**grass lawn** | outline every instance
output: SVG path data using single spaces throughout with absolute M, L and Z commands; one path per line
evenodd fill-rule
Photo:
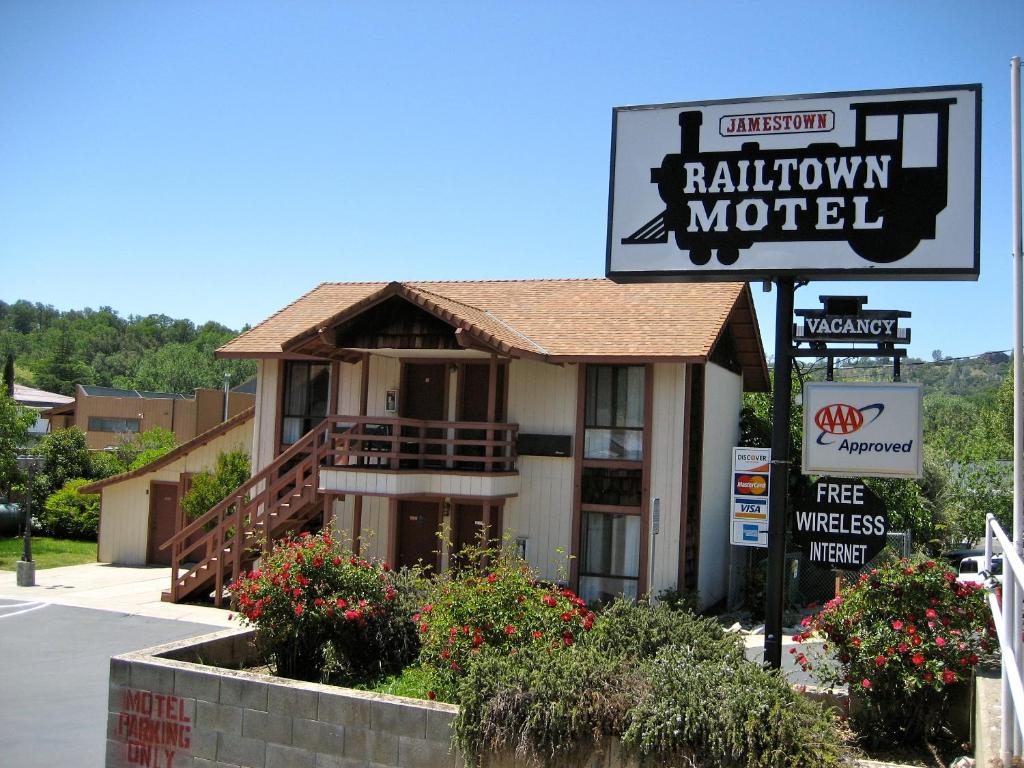
M 32 536 L 32 558 L 36 563 L 36 569 L 52 568 L 94 562 L 97 555 L 97 542 L 67 540 Z M 0 570 L 15 570 L 17 561 L 21 559 L 23 548 L 23 539 L 19 537 L 1 537 L 0 542 Z

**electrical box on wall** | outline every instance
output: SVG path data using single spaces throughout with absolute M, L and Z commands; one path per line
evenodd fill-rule
M 555 435 L 520 433 L 517 438 L 517 451 L 520 456 L 526 455 L 556 457 L 572 457 L 572 437 L 568 435 Z

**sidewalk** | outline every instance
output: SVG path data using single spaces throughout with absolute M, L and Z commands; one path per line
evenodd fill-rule
M 155 618 L 190 622 L 220 627 L 239 626 L 228 620 L 229 611 L 206 606 L 161 602 L 161 592 L 170 586 L 171 568 L 118 566 L 100 562 L 59 568 L 36 570 L 35 587 L 19 587 L 16 583 L 16 573 L 12 571 L 0 571 L 0 597 L 96 609 Z

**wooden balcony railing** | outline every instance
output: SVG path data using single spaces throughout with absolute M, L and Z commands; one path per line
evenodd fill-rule
M 338 415 L 327 418 L 333 425 L 323 451 L 326 458 L 325 467 L 362 467 L 392 470 L 413 470 L 491 472 L 509 472 L 515 470 L 517 425 L 504 423 L 418 420 L 419 419 Z

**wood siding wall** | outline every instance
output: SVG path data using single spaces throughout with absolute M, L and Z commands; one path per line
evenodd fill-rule
M 685 429 L 689 426 L 684 423 L 686 366 L 681 364 L 655 364 L 654 369 L 654 389 L 652 423 L 651 499 L 660 498 L 660 533 L 655 536 L 653 532 L 647 545 L 654 548 L 653 578 L 649 588 L 654 595 L 663 590 L 676 587 L 678 570 L 678 548 L 680 544 L 680 515 L 682 504 L 682 467 Z
M 739 443 L 739 416 L 742 405 L 742 380 L 740 376 L 709 362 L 706 366 L 701 518 L 699 567 L 697 587 L 702 607 L 709 607 L 726 596 L 730 564 L 729 523 L 730 517 L 732 448 Z
M 254 419 L 253 420 L 254 428 L 252 452 L 253 459 L 252 470 L 254 474 L 268 465 L 274 459 L 276 446 L 279 374 L 283 362 L 273 359 L 257 360 L 257 387 Z
M 556 550 L 560 548 L 568 553 L 570 546 L 573 491 L 573 458 L 557 458 L 522 456 L 517 460 L 521 479 L 519 496 L 507 500 L 504 513 L 504 528 L 508 536 L 528 536 L 527 554 L 531 564 L 540 570 L 543 579 L 552 580 L 560 579 L 559 564 L 568 571 L 568 563 L 559 560 Z M 509 373 L 508 421 L 519 424 L 521 433 L 575 435 L 576 397 L 578 365 L 556 366 L 528 360 L 512 360 Z M 582 446 L 573 445 L 574 454 L 582 450 Z
M 128 565 L 143 565 L 146 560 L 149 518 L 149 488 L 152 481 L 179 482 L 181 474 L 214 469 L 219 452 L 239 449 L 249 451 L 252 445 L 252 432 L 255 423 L 251 419 L 160 469 L 102 488 L 101 519 L 98 553 L 99 561 Z

